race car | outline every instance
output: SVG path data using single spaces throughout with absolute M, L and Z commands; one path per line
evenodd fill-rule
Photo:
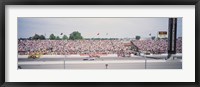
M 82 60 L 88 60 L 91 61 L 96 59 L 94 58 L 85 58 Z
M 89 54 L 89 57 L 82 59 L 84 60 L 88 60 L 91 61 L 96 59 L 94 58 L 100 58 L 100 56 L 96 54 Z
M 28 58 L 34 58 L 32 59 L 40 58 L 41 54 L 37 52 L 38 53 L 33 53 L 28 56 Z

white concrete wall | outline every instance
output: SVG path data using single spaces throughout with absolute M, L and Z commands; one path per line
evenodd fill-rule
M 65 55 L 40 55 L 42 56 L 39 58 L 64 58 L 65 56 Z M 67 57 L 71 58 L 75 58 L 80 57 L 78 58 L 82 57 L 80 58 L 89 57 L 88 55 L 81 56 L 79 55 L 66 55 L 66 58 Z M 117 57 L 117 54 L 109 54 L 107 55 L 103 55 L 100 57 Z M 18 58 L 28 58 L 28 55 L 18 55 Z
M 28 58 L 28 55 L 18 55 L 18 58 Z

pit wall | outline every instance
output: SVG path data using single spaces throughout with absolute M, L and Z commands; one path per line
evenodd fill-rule
M 76 57 L 80 58 L 83 57 L 81 58 L 88 57 L 90 56 L 88 55 L 43 55 L 39 58 L 58 58 L 65 57 L 74 58 L 78 58 Z M 100 55 L 100 57 L 117 57 L 117 54 L 108 54 L 106 55 Z M 28 55 L 18 55 L 18 58 L 28 58 Z

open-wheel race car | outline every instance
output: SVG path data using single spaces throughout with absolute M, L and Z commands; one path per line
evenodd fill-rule
M 96 59 L 94 58 L 100 58 L 100 55 L 96 54 L 89 54 L 89 57 L 82 59 L 85 60 L 90 60 L 91 61 Z
M 28 56 L 28 58 L 33 58 L 34 59 L 42 57 L 41 56 L 41 54 L 37 52 L 38 53 L 33 53 Z
M 85 58 L 83 59 L 84 61 L 87 60 L 92 61 L 96 59 L 94 58 Z

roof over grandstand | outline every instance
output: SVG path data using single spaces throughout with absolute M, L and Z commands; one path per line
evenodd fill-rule
M 52 33 L 57 36 L 62 36 L 61 33 L 66 34 L 67 36 L 74 31 L 79 31 L 85 39 L 86 38 L 133 38 L 137 35 L 141 36 L 141 38 L 145 38 L 151 36 L 157 36 L 158 31 L 168 31 L 168 18 L 158 18 L 160 17 L 154 18 L 104 18 L 68 18 L 40 17 L 19 17 L 18 20 L 18 38 L 27 38 L 32 36 L 35 34 L 45 35 L 47 38 Z M 177 37 L 182 37 L 182 18 L 178 18 L 178 22 L 177 31 L 178 29 Z

